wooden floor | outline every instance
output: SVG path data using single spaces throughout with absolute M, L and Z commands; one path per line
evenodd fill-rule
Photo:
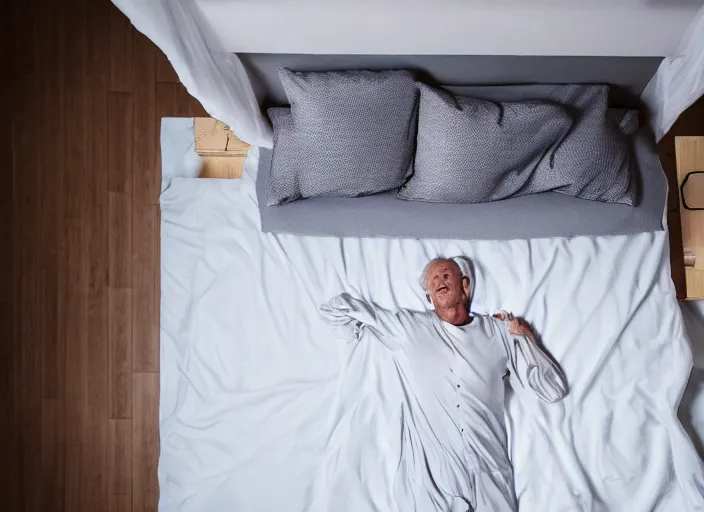
M 0 216 L 0 257 L 4 259 L 0 276 L 0 324 L 3 328 L 0 349 L 0 433 L 3 473 L 0 488 L 0 511 L 127 511 L 156 510 L 157 499 L 159 351 L 158 347 L 159 267 L 159 119 L 163 116 L 204 115 L 201 107 L 182 88 L 164 56 L 144 37 L 138 34 L 108 0 L 65 0 L 46 2 L 32 1 L 7 2 L 0 15 L 2 46 L 6 53 L 1 65 L 5 107 L 0 138 Z M 704 133 L 704 125 L 685 121 L 677 128 L 684 134 Z M 666 161 L 673 146 L 669 137 L 660 146 Z
M 0 251 L 3 255 L 1 324 L 3 332 L 0 354 L 0 432 L 3 474 L 0 486 L 0 510 L 97 511 L 157 510 L 158 490 L 156 472 L 158 452 L 159 328 L 159 126 L 161 117 L 203 115 L 205 111 L 184 91 L 168 62 L 154 45 L 132 28 L 126 19 L 108 0 L 41 2 L 12 2 L 1 21 L 6 53 L 3 63 L 4 101 L 6 106 L 0 142 L 2 159 Z

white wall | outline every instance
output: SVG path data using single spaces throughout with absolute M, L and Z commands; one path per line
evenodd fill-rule
M 196 0 L 214 30 L 214 36 L 225 50 L 235 52 L 363 54 L 571 55 L 667 56 L 672 53 L 685 30 L 704 0 L 327 0 Z

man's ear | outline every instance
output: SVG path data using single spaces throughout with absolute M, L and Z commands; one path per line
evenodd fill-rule
M 468 277 L 464 276 L 462 278 L 462 286 L 465 294 L 469 299 L 470 289 L 470 280 Z

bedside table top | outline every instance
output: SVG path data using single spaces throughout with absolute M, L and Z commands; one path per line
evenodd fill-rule
M 216 119 L 208 117 L 196 117 L 194 121 L 194 132 L 195 150 L 203 162 L 199 175 L 200 178 L 241 178 L 243 168 L 250 146 L 237 138 L 228 127 Z
M 194 120 L 194 136 L 196 153 L 202 156 L 239 156 L 247 154 L 250 146 L 237 138 L 229 128 L 221 122 L 216 119 L 208 117 L 196 117 Z

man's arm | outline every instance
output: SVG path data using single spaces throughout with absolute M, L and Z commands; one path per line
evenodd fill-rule
M 399 338 L 405 333 L 401 319 L 401 313 L 394 313 L 360 299 L 355 298 L 346 292 L 335 297 L 320 307 L 321 314 L 325 321 L 333 326 L 333 330 L 339 337 L 348 341 L 359 341 L 365 332 L 370 331 L 377 335 L 384 345 L 393 350 L 399 347 Z
M 554 403 L 565 397 L 568 391 L 567 381 L 561 369 L 544 351 L 537 342 L 531 328 L 524 320 L 514 317 L 507 313 L 503 312 L 494 316 L 501 320 L 502 330 L 501 336 L 508 359 L 508 366 L 510 382 L 514 388 L 518 386 L 532 389 L 540 399 L 548 403 Z

